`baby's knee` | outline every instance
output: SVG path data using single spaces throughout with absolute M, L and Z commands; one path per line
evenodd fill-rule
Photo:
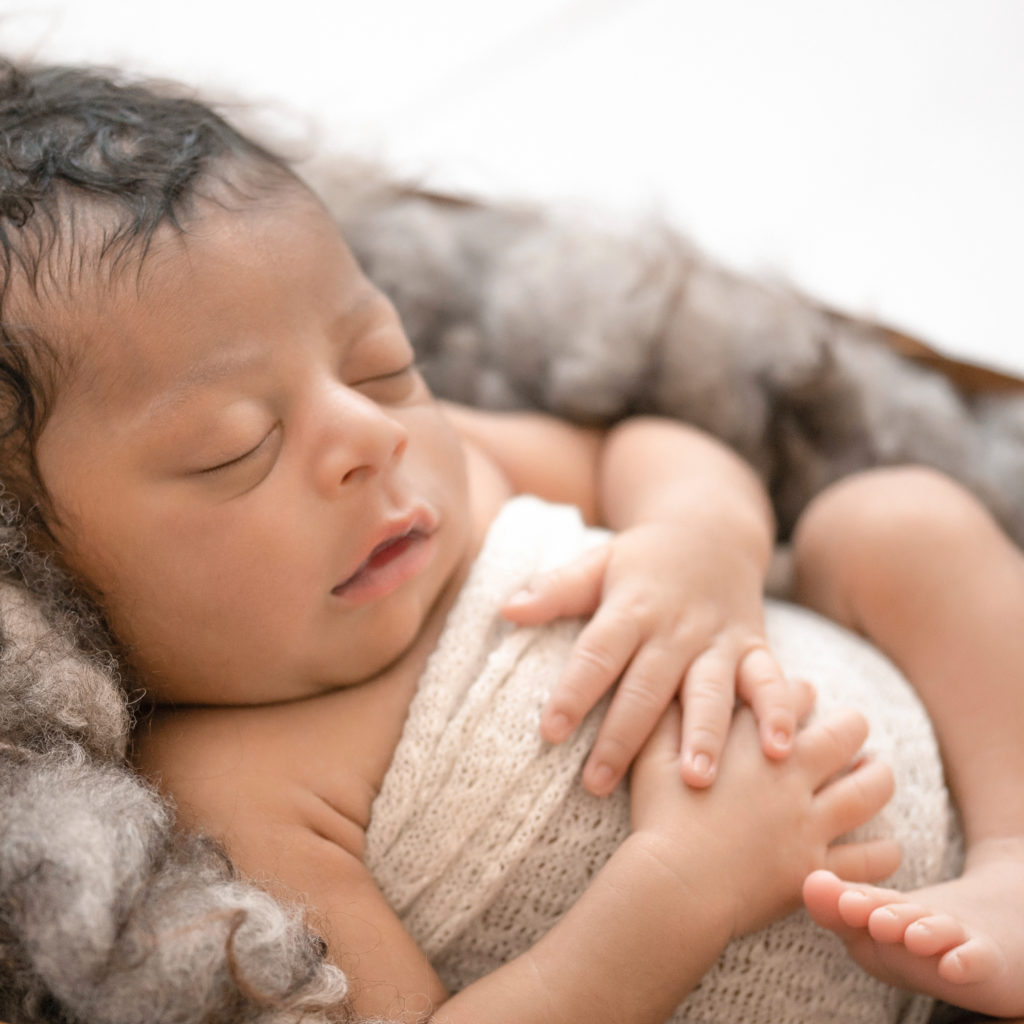
M 811 501 L 797 523 L 793 538 L 795 578 L 798 598 L 843 622 L 851 619 L 848 603 L 851 593 L 866 576 L 876 585 L 879 579 L 911 571 L 914 560 L 933 558 L 944 545 L 953 544 L 987 515 L 977 500 L 958 483 L 930 468 L 915 466 L 878 468 L 851 475 L 829 486 Z
M 821 492 L 808 504 L 797 525 L 797 533 L 813 537 L 823 535 L 831 539 L 831 543 L 903 543 L 909 530 L 923 530 L 931 534 L 959 530 L 971 519 L 987 515 L 978 501 L 964 487 L 941 472 L 922 466 L 911 465 L 866 470 L 838 480 Z

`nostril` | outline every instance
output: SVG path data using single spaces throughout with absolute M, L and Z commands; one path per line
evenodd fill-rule
M 401 460 L 408 447 L 409 435 L 405 427 L 379 408 L 368 404 L 358 406 L 362 416 L 349 415 L 345 421 L 330 424 L 329 432 L 325 431 L 324 446 L 320 479 L 328 490 L 361 482 L 392 466 Z
M 373 472 L 372 467 L 365 465 L 361 465 L 353 468 L 344 473 L 340 481 L 342 485 L 356 482 Z

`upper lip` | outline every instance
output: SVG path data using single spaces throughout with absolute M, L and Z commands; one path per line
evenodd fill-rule
M 365 556 L 348 575 L 335 585 L 334 590 L 342 588 L 362 572 L 374 557 L 378 553 L 392 543 L 412 535 L 430 535 L 436 527 L 436 518 L 425 508 L 416 508 L 398 517 L 389 518 L 377 532 Z

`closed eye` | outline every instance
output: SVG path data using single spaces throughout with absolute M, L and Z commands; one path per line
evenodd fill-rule
M 399 368 L 386 372 L 375 374 L 359 381 L 353 386 L 359 386 L 377 381 L 385 381 L 398 378 L 412 371 L 416 366 L 416 362 L 412 360 Z
M 255 446 L 237 456 L 208 467 L 197 470 L 195 475 L 216 475 L 246 463 L 264 451 L 275 436 L 279 427 L 275 425 Z
M 396 370 L 363 378 L 352 385 L 369 398 L 387 404 L 399 402 L 412 393 L 419 378 L 415 361 L 410 362 Z

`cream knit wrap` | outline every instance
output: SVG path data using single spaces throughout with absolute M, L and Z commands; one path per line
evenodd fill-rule
M 604 710 L 598 707 L 569 742 L 555 747 L 539 739 L 539 712 L 580 628 L 575 621 L 542 628 L 513 628 L 497 615 L 503 601 L 537 573 L 571 559 L 607 535 L 584 526 L 575 510 L 519 497 L 505 507 L 494 524 L 421 681 L 397 751 L 373 808 L 365 857 L 384 894 L 451 989 L 459 989 L 530 946 L 570 906 L 629 831 L 628 793 L 625 786 L 601 801 L 584 793 L 578 776 Z M 935 742 L 924 711 L 905 681 L 878 652 L 851 634 L 800 608 L 770 602 L 766 612 L 769 641 L 788 673 L 813 680 L 819 690 L 818 709 L 856 705 L 873 723 L 868 749 L 893 765 L 897 795 L 870 827 L 870 834 L 894 835 L 903 843 L 904 862 L 892 884 L 906 889 L 934 882 L 947 875 L 956 856 L 954 828 Z M 672 1021 L 766 1024 L 924 1022 L 932 1003 L 885 986 L 856 968 L 837 939 L 800 912 L 730 945 Z

